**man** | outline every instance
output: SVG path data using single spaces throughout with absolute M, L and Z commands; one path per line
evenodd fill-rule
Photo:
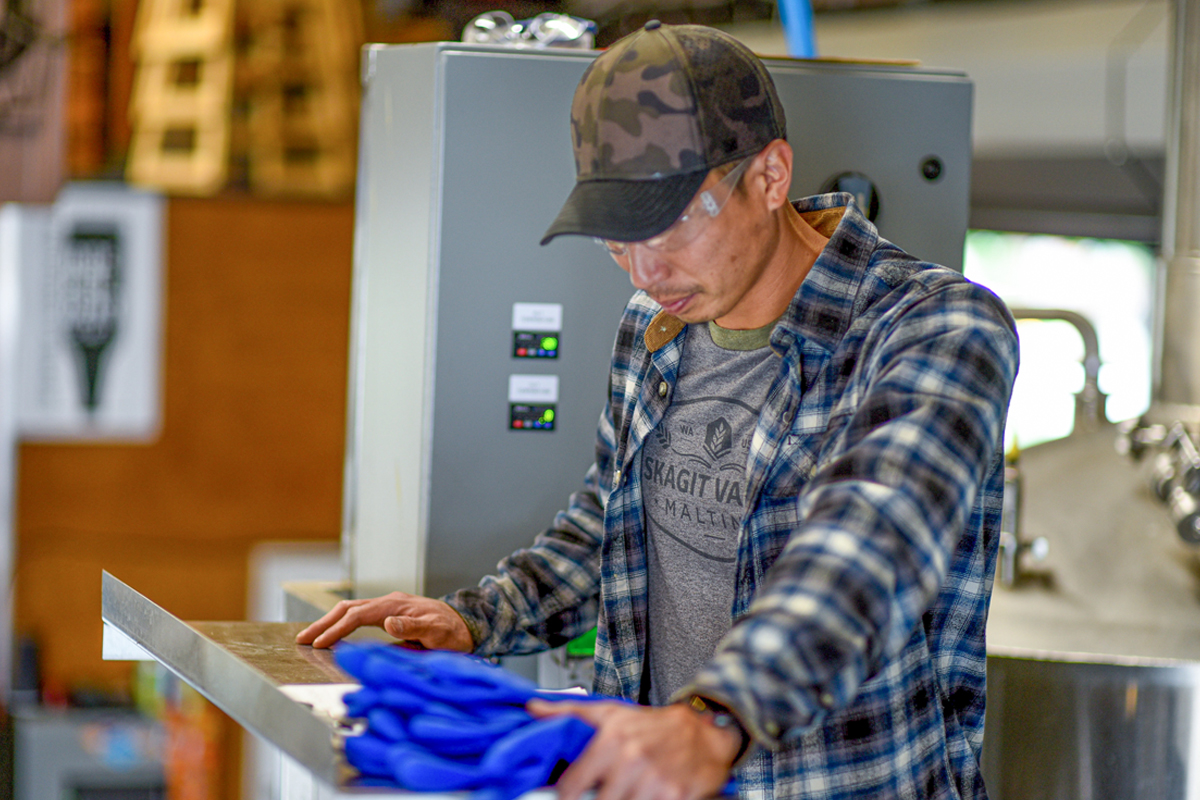
M 474 587 L 436 601 L 402 594 L 342 604 L 297 637 L 322 648 L 367 623 L 426 647 L 499 654 L 556 646 L 598 623 L 595 690 L 644 704 L 534 704 L 534 714 L 574 713 L 597 727 L 597 737 L 557 784 L 565 800 L 596 787 L 600 798 L 699 798 L 717 793 L 734 765 L 742 795 L 754 797 L 984 798 L 979 766 L 984 708 L 984 634 L 1001 507 L 1003 423 L 1018 356 L 1013 322 L 1000 300 L 952 271 L 918 261 L 881 238 L 846 194 L 788 201 L 794 155 L 774 87 L 762 64 L 739 43 L 711 29 L 650 23 L 600 55 L 581 80 L 570 114 L 578 182 L 544 241 L 563 234 L 595 236 L 637 287 L 618 331 L 594 466 L 553 527 Z

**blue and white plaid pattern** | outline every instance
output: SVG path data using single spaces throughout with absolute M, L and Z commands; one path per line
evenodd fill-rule
M 742 796 L 813 798 L 986 798 L 979 769 L 985 700 L 985 627 L 997 546 L 1003 487 L 1003 425 L 1018 360 L 1012 316 L 995 296 L 950 270 L 916 260 L 882 238 L 844 194 L 798 200 L 795 207 L 831 238 L 770 338 L 781 365 L 753 434 L 731 630 L 685 694 L 699 693 L 733 709 L 759 746 L 737 768 Z M 482 654 L 531 651 L 561 644 L 598 621 L 595 691 L 637 700 L 642 694 L 647 612 L 647 574 L 641 480 L 641 445 L 669 404 L 680 363 L 684 328 L 641 292 L 632 299 L 616 334 L 608 401 L 599 426 L 596 463 L 566 509 L 532 546 L 502 561 L 495 576 L 447 598 L 463 615 Z

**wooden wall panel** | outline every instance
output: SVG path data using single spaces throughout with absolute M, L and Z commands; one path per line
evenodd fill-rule
M 248 551 L 261 540 L 337 539 L 340 527 L 353 219 L 352 204 L 268 202 L 237 198 L 198 200 L 172 198 L 168 204 L 163 428 L 157 441 L 147 445 L 22 445 L 18 466 L 16 629 L 39 640 L 45 678 L 65 687 L 119 685 L 128 679 L 129 666 L 101 661 L 100 569 L 107 569 L 183 619 L 242 619 L 245 614 Z M 235 768 L 228 794 L 236 797 Z

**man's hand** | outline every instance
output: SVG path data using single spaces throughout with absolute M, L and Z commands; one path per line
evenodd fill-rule
M 741 746 L 740 734 L 734 730 L 716 727 L 706 717 L 683 705 L 677 704 L 659 708 L 649 708 L 618 703 L 592 702 L 550 702 L 534 700 L 526 707 L 533 716 L 544 717 L 569 714 L 596 727 L 596 733 L 584 752 L 563 774 L 556 786 L 559 800 L 577 800 L 589 789 L 597 789 L 596 800 L 695 800 L 717 796 L 728 779 L 731 766 Z
M 340 601 L 330 612 L 297 634 L 296 643 L 328 648 L 361 626 L 380 626 L 393 637 L 431 649 L 472 652 L 474 645 L 470 632 L 460 615 L 450 606 L 442 601 L 394 591 L 386 596 L 370 599 Z

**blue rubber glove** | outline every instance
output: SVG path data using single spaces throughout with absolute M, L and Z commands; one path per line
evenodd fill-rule
M 408 741 L 419 744 L 435 754 L 445 756 L 482 755 L 495 741 L 533 720 L 529 713 L 517 708 L 499 708 L 482 716 L 467 715 L 453 708 L 449 715 L 437 709 L 425 709 L 413 715 L 387 706 L 377 705 L 353 715 L 365 719 L 372 733 L 391 742 Z
M 410 741 L 406 716 L 388 707 L 378 706 L 370 709 L 366 714 L 368 729 L 376 735 L 390 742 Z
M 483 771 L 478 761 L 469 759 L 459 761 L 434 754 L 417 745 L 400 743 L 392 746 L 388 751 L 392 773 L 398 785 L 405 789 L 424 792 L 473 790 L 486 785 L 491 778 Z
M 595 733 L 591 726 L 573 717 L 534 719 L 523 708 L 532 697 L 560 700 L 562 694 L 539 691 L 533 683 L 476 658 L 459 654 L 408 650 L 392 646 L 341 644 L 334 653 L 340 665 L 365 685 L 345 698 L 349 714 L 367 719 L 368 733 L 345 739 L 346 759 L 370 781 L 389 780 L 412 791 L 475 791 L 475 800 L 507 800 L 546 784 L 557 770 L 577 758 Z
M 342 668 L 369 687 L 390 689 L 461 707 L 479 703 L 509 703 L 522 705 L 538 693 L 535 684 L 482 660 L 462 654 L 432 651 L 413 651 L 393 646 L 343 646 L 335 649 L 335 657 Z
M 497 741 L 485 754 L 481 763 L 482 771 L 491 778 L 485 789 L 498 800 L 506 800 L 548 784 L 559 764 L 568 764 L 578 758 L 596 732 L 589 724 L 572 717 L 555 717 L 536 720 Z
M 383 777 L 394 781 L 391 765 L 387 752 L 392 743 L 368 731 L 362 735 L 347 737 L 344 743 L 344 750 L 347 760 L 363 775 L 369 777 Z
M 392 786 L 399 785 L 410 790 L 429 791 L 440 789 L 449 791 L 475 788 L 481 782 L 482 772 L 477 762 L 459 762 L 438 757 L 410 743 L 389 741 L 368 732 L 360 736 L 348 737 L 345 741 L 345 753 L 347 760 L 365 777 L 386 779 Z
M 414 716 L 408 720 L 407 729 L 409 739 L 424 746 L 431 751 L 444 756 L 482 755 L 493 743 L 517 729 L 530 723 L 533 719 L 526 711 L 515 709 L 499 709 L 485 718 L 469 721 L 426 713 Z
M 370 709 L 378 707 L 386 707 L 403 714 L 411 715 L 425 713 L 436 714 L 447 718 L 460 717 L 469 720 L 478 718 L 468 710 L 462 709 L 455 706 L 428 700 L 423 695 L 400 689 L 364 687 L 356 691 L 346 694 L 343 699 L 349 717 L 356 718 L 366 717 Z
M 393 745 L 385 751 L 392 773 L 402 787 L 415 791 L 441 791 L 492 789 L 501 797 L 514 797 L 546 784 L 560 761 L 570 761 L 578 756 L 594 733 L 591 727 L 579 720 L 567 716 L 531 722 L 496 740 L 479 762 L 453 760 L 417 747 L 413 743 Z
M 562 716 L 537 719 L 501 738 L 485 753 L 481 765 L 488 774 L 499 776 L 506 772 L 549 764 L 551 768 L 559 760 L 572 761 L 579 756 L 590 741 L 595 731 L 590 725 L 574 717 Z

